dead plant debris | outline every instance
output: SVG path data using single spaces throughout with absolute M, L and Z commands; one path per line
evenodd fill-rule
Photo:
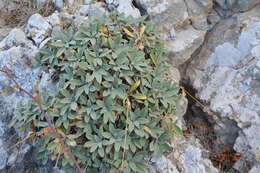
M 25 24 L 29 17 L 33 14 L 38 13 L 45 17 L 48 16 L 54 12 L 55 8 L 55 6 L 52 0 L 49 0 L 44 4 L 39 7 L 38 8 L 36 2 L 29 0 L 11 0 L 14 5 L 15 3 L 15 7 L 9 10 L 8 8 L 0 9 L 0 15 L 3 20 L 4 18 L 5 25 L 9 26 L 10 27 L 19 27 Z

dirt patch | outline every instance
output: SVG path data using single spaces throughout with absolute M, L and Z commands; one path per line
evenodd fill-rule
M 199 104 L 192 98 L 188 96 L 188 102 L 189 100 L 188 108 L 187 112 L 184 117 L 186 124 L 187 128 L 184 132 L 187 136 L 192 135 L 199 139 L 202 146 L 210 152 L 208 157 L 212 162 L 215 167 L 221 172 L 226 173 L 232 173 L 237 171 L 232 168 L 236 161 L 240 159 L 241 155 L 237 153 L 233 148 L 236 139 L 238 135 L 239 129 L 236 124 L 236 123 L 231 120 L 227 119 L 219 119 L 217 120 L 203 110 Z M 185 88 L 190 94 L 194 96 L 197 92 L 189 86 L 184 84 Z
M 38 13 L 45 17 L 50 15 L 51 14 L 55 11 L 55 6 L 52 0 L 51 0 L 46 1 L 46 3 L 38 7 L 35 1 L 29 0 L 9 0 L 11 1 L 7 1 L 4 8 L 0 9 L 0 15 L 3 20 L 8 27 L 17 27 L 21 26 L 26 23 L 26 22 L 31 15 L 37 13 Z

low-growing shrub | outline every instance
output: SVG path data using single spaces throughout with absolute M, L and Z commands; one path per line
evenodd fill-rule
M 114 13 L 97 19 L 91 19 L 83 23 L 77 32 L 70 28 L 52 39 L 42 51 L 38 61 L 41 67 L 55 70 L 54 80 L 57 90 L 55 94 L 46 93 L 42 94 L 42 106 L 49 118 L 54 124 L 57 131 L 71 149 L 81 167 L 87 172 L 125 172 L 146 172 L 149 155 L 153 153 L 160 155 L 165 152 L 172 150 L 168 142 L 177 126 L 171 120 L 178 108 L 180 99 L 178 85 L 169 79 L 168 72 L 169 67 L 166 52 L 153 25 L 141 19 L 126 18 L 119 14 Z M 33 101 L 21 108 L 14 118 L 16 123 L 34 133 L 40 134 L 35 140 L 39 150 L 39 158 L 46 162 L 50 158 L 68 173 L 72 173 L 77 171 L 66 153 L 62 149 L 58 136 L 49 132 L 48 124 L 40 113 L 38 105 Z

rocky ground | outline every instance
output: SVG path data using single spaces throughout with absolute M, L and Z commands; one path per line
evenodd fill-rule
M 187 108 L 187 102 L 183 99 L 183 108 L 184 120 L 178 122 L 184 129 L 184 136 L 177 136 L 172 140 L 173 152 L 163 157 L 158 158 L 152 156 L 150 160 L 151 167 L 147 172 L 154 173 L 208 173 L 221 172 L 256 173 L 260 172 L 260 52 L 260 0 L 125 0 L 106 0 L 102 1 L 80 0 L 52 0 L 46 5 L 47 0 L 27 0 L 25 4 L 18 3 L 14 0 L 0 0 L 0 68 L 6 66 L 13 70 L 18 82 L 28 90 L 33 91 L 37 85 L 41 91 L 51 90 L 50 74 L 31 67 L 31 63 L 41 47 L 45 45 L 54 33 L 70 25 L 78 27 L 82 21 L 94 16 L 98 16 L 116 9 L 120 12 L 136 17 L 149 14 L 149 19 L 162 27 L 162 36 L 171 55 L 172 73 L 174 80 L 181 83 L 198 101 L 194 101 L 186 92 L 189 103 Z M 21 134 L 8 125 L 17 105 L 25 103 L 28 99 L 24 95 L 9 91 L 10 83 L 2 73 L 0 79 L 0 87 L 1 91 L 0 100 L 0 173 L 57 173 L 62 171 L 54 169 L 51 162 L 44 164 L 36 161 L 33 148 L 30 142 L 25 141 L 17 145 L 13 145 L 27 134 Z M 26 8 L 20 8 L 16 7 L 24 4 Z

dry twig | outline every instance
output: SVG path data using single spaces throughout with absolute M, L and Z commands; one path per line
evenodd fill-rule
M 55 127 L 48 117 L 48 115 L 44 111 L 42 105 L 41 98 L 37 95 L 35 96 L 19 85 L 19 84 L 15 79 L 10 69 L 6 67 L 2 68 L 4 69 L 0 69 L 0 72 L 3 72 L 17 87 L 20 91 L 24 93 L 32 99 L 37 103 L 40 109 L 41 113 L 43 113 L 44 118 L 47 122 L 51 132 L 59 136 L 60 136 L 60 140 L 59 140 L 61 145 L 64 152 L 65 153 L 67 153 L 78 170 L 79 173 L 84 173 L 80 166 L 75 157 L 70 150 L 70 148 L 66 146 L 64 140 L 60 134 L 58 133 L 57 132 Z

